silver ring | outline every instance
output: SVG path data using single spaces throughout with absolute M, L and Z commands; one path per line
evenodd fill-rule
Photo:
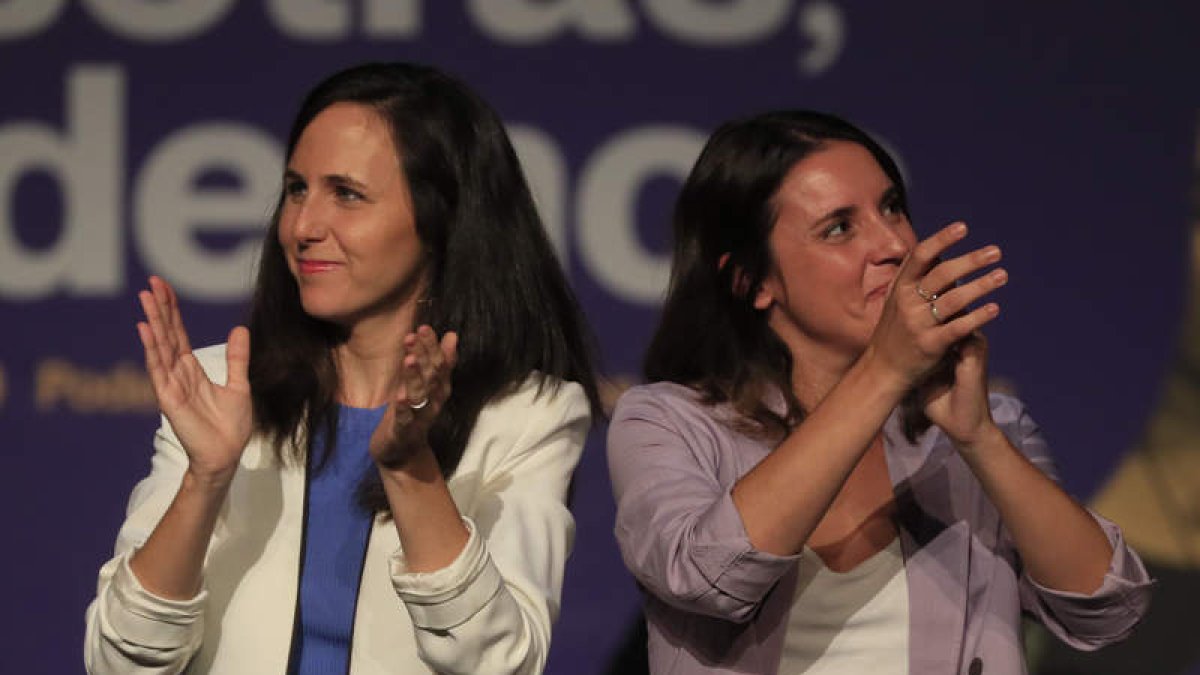
M 914 289 L 921 299 L 928 303 L 931 303 L 940 297 L 940 293 L 930 293 L 923 290 L 919 284 Z
M 931 313 L 936 322 L 939 324 L 943 323 L 943 321 L 934 302 L 930 301 L 928 304 Z
M 428 397 L 424 397 L 420 402 L 414 404 L 410 404 L 410 408 L 413 410 L 420 410 L 428 405 L 429 401 Z

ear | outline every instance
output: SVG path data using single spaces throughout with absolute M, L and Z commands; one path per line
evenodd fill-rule
M 759 286 L 754 295 L 753 305 L 756 310 L 763 311 L 768 309 L 776 302 L 775 281 L 772 276 L 768 275 Z
M 739 266 L 735 265 L 732 275 L 733 293 L 736 297 L 745 297 L 751 291 L 749 279 L 743 269 Z M 721 270 L 729 263 L 730 257 L 730 253 L 723 253 L 718 260 L 718 269 Z M 758 307 L 758 300 L 756 296 L 755 301 L 755 306 Z

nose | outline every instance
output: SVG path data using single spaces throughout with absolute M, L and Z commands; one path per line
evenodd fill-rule
M 323 217 L 313 201 L 305 201 L 298 204 L 293 205 L 292 220 L 292 230 L 297 243 L 302 247 L 318 242 L 325 238 L 328 231 Z
M 910 246 L 901 229 L 901 224 L 881 218 L 872 219 L 870 229 L 872 262 L 876 264 L 899 263 L 909 251 Z

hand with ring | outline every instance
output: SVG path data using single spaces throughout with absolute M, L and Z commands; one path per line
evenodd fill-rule
M 887 368 L 900 375 L 909 387 L 918 384 L 951 346 L 975 332 L 998 315 L 1000 307 L 992 301 L 967 312 L 968 307 L 1006 283 L 1008 274 L 1000 268 L 968 281 L 960 281 L 1000 260 L 1000 249 L 995 246 L 988 246 L 945 260 L 940 259 L 943 253 L 966 236 L 967 229 L 964 223 L 954 223 L 915 245 L 902 265 L 871 340 L 871 349 Z
M 377 464 L 387 468 L 401 468 L 414 453 L 429 450 L 427 432 L 451 394 L 451 375 L 457 359 L 457 334 L 449 330 L 440 339 L 430 326 L 422 325 L 416 331 L 405 336 L 402 342 L 404 353 L 400 368 L 400 388 L 370 440 L 370 451 Z

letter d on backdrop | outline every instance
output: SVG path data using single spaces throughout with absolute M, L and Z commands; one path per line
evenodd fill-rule
M 0 297 L 30 300 L 45 296 L 62 287 L 81 295 L 105 295 L 117 291 L 123 282 L 120 213 L 120 178 L 124 173 L 123 150 L 124 74 L 115 67 L 81 66 L 71 71 L 67 77 L 64 130 L 60 132 L 37 122 L 19 122 L 0 128 Z M 64 220 L 57 241 L 44 250 L 30 250 L 18 239 L 15 206 L 18 185 L 22 177 L 39 170 L 51 176 L 58 185 Z M 49 228 L 54 224 L 39 222 L 25 227 Z

